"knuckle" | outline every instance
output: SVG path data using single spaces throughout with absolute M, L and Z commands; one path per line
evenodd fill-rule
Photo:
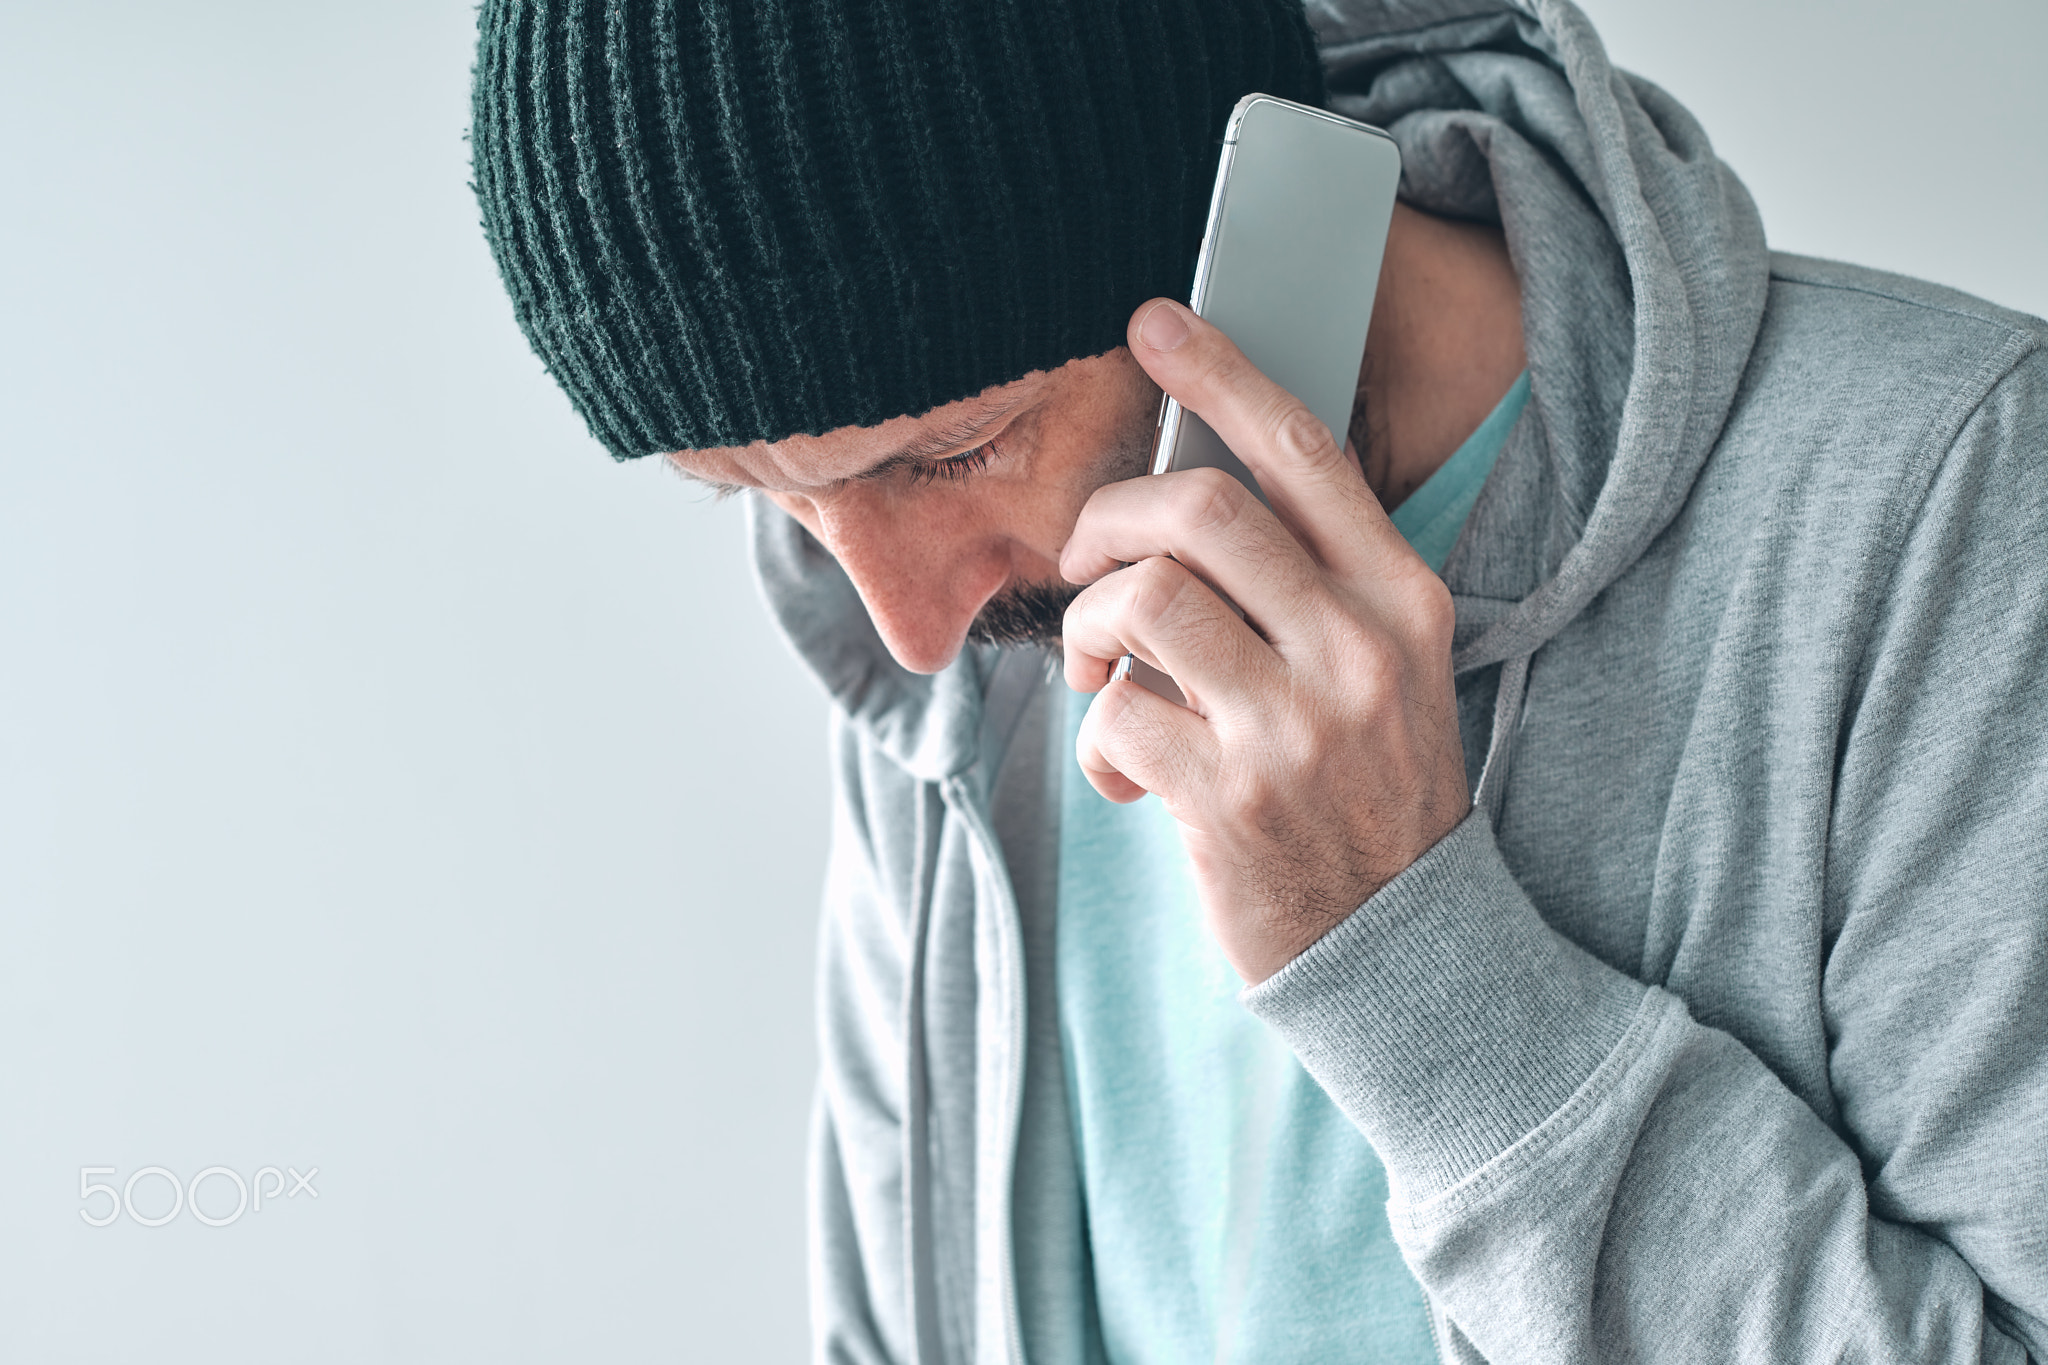
M 1269 424 L 1276 453 L 1287 460 L 1302 464 L 1325 463 L 1338 452 L 1335 441 L 1328 427 L 1305 406 L 1290 396 L 1281 403 Z
M 1379 706 L 1397 698 L 1402 694 L 1405 670 L 1401 656 L 1388 640 L 1368 634 L 1362 647 L 1357 651 L 1353 664 L 1354 687 L 1369 706 Z
M 1178 561 L 1164 557 L 1140 562 L 1123 572 L 1133 580 L 1126 606 L 1129 622 L 1159 647 L 1213 650 L 1228 645 L 1232 619 L 1204 583 Z
M 1441 578 L 1418 561 L 1392 579 L 1389 586 L 1394 590 L 1388 604 L 1388 624 L 1407 643 L 1429 653 L 1448 651 L 1456 623 L 1456 609 L 1450 590 Z
M 1143 560 L 1120 573 L 1118 577 L 1126 579 L 1126 608 L 1134 616 L 1144 622 L 1156 622 L 1168 614 L 1190 581 L 1190 574 L 1174 560 L 1162 556 Z
M 1404 657 L 1400 643 L 1383 624 L 1369 615 L 1363 617 L 1347 612 L 1338 612 L 1336 621 L 1325 621 L 1325 636 L 1334 651 L 1327 664 L 1345 679 L 1344 693 L 1367 708 L 1399 691 L 1404 671 Z
M 1416 594 L 1412 609 L 1418 632 L 1430 647 L 1448 649 L 1455 628 L 1456 614 L 1452 594 L 1443 580 L 1431 573 Z
M 1063 615 L 1063 624 L 1067 629 L 1083 628 L 1093 623 L 1109 608 L 1116 592 L 1115 575 L 1109 575 L 1080 590 L 1068 604 Z
M 1228 527 L 1240 517 L 1249 493 L 1236 479 L 1221 470 L 1206 467 L 1187 471 L 1175 484 L 1172 497 L 1172 516 L 1189 533 L 1204 534 Z

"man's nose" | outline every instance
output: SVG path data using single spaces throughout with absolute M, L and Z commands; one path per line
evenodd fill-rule
M 851 490 L 819 506 L 824 542 L 853 581 L 879 633 L 897 661 L 916 673 L 936 673 L 954 660 L 976 613 L 1007 579 L 1008 565 L 999 545 L 944 509 L 907 509 L 902 500 Z

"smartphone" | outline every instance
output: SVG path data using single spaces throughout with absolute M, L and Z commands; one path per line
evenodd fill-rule
M 1228 121 L 1189 304 L 1195 313 L 1220 328 L 1259 370 L 1303 402 L 1343 442 L 1348 427 L 1401 169 L 1398 147 L 1384 130 L 1263 93 L 1240 99 Z M 1151 474 L 1209 466 L 1227 471 L 1265 501 L 1253 475 L 1206 423 L 1168 396 L 1162 403 L 1152 450 Z M 1185 700 L 1168 675 L 1126 654 L 1112 679 L 1129 678 L 1178 703 Z

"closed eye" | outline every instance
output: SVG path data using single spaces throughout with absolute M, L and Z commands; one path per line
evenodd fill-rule
M 986 469 L 991 460 L 1001 453 L 995 439 L 990 439 L 975 448 L 941 460 L 918 462 L 908 466 L 911 482 L 915 485 L 927 485 L 936 480 L 964 480 Z

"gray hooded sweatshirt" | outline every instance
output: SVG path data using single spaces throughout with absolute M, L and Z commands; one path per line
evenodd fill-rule
M 1443 571 L 1455 597 L 1457 689 L 1475 813 L 1294 963 L 1243 996 L 1373 1143 L 1388 1171 L 1393 1235 L 1427 1296 L 1446 1360 L 2048 1360 L 2048 665 L 2048 326 L 1925 283 L 1768 252 L 1753 204 L 1684 109 L 1651 84 L 1612 69 L 1583 14 L 1562 0 L 1333 0 L 1314 7 L 1335 109 L 1391 130 L 1405 154 L 1404 197 L 1425 211 L 1501 223 L 1520 278 L 1532 397 Z M 791 520 L 754 507 L 755 558 L 774 613 L 832 695 L 836 805 L 819 974 L 822 1063 L 811 1169 L 813 1312 L 821 1361 L 1067 1365 L 1102 1359 L 1052 979 L 1059 764 L 1066 762 L 1043 656 L 971 649 L 940 675 L 915 677 L 891 661 L 843 572 Z

